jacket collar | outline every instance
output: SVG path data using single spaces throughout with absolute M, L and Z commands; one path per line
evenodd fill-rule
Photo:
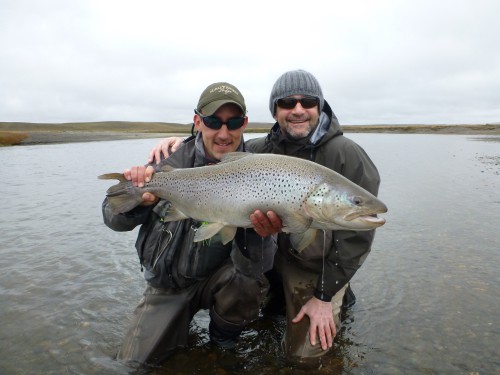
M 213 158 L 207 157 L 204 149 L 203 140 L 201 132 L 197 132 L 195 142 L 195 158 L 194 165 L 195 167 L 208 165 L 211 164 L 215 164 L 221 161 Z M 241 152 L 245 151 L 244 144 L 243 135 L 240 144 L 236 152 Z

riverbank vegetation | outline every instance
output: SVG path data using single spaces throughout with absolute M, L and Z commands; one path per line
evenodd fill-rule
M 9 122 L 0 122 L 0 145 L 20 145 L 54 143 L 78 142 L 142 138 L 159 138 L 172 135 L 186 135 L 191 133 L 192 124 L 187 124 L 152 122 L 105 121 L 105 122 L 45 123 Z M 398 125 L 343 125 L 342 130 L 346 133 L 387 133 L 416 134 L 459 134 L 482 135 L 500 135 L 500 123 L 491 124 L 423 125 L 418 124 Z M 251 133 L 267 133 L 273 124 L 249 122 L 246 132 Z

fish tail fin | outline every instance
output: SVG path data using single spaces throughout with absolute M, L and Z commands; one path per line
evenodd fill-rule
M 108 188 L 106 194 L 110 206 L 113 213 L 116 214 L 128 212 L 137 206 L 142 202 L 142 193 L 140 189 L 133 186 L 131 182 L 126 179 L 123 174 L 117 173 L 111 173 L 102 175 L 98 176 L 98 178 L 103 180 L 116 179 L 120 181 L 119 183 Z

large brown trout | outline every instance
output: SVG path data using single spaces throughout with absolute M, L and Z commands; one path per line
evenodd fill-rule
M 222 241 L 226 243 L 234 238 L 237 227 L 247 228 L 252 227 L 249 217 L 257 208 L 265 212 L 272 210 L 279 215 L 283 223 L 283 231 L 291 234 L 292 243 L 297 250 L 301 250 L 314 240 L 317 230 L 368 230 L 376 228 L 384 224 L 385 220 L 375 215 L 388 211 L 386 205 L 373 195 L 341 175 L 325 167 L 310 161 L 288 156 L 269 154 L 227 153 L 217 165 L 177 170 L 165 165 L 143 188 L 135 187 L 119 173 L 112 173 L 99 176 L 100 179 L 117 179 L 121 182 L 107 189 L 107 197 L 114 213 L 123 213 L 129 211 L 141 203 L 143 193 L 149 192 L 170 202 L 172 206 L 165 220 L 172 221 L 190 218 L 206 223 L 197 230 L 194 241 L 205 240 L 220 232 Z

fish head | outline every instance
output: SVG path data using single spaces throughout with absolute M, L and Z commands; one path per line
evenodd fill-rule
M 306 200 L 304 207 L 306 212 L 314 221 L 314 226 L 321 229 L 344 230 L 368 230 L 377 228 L 385 224 L 385 219 L 377 217 L 376 215 L 387 212 L 387 207 L 382 201 L 367 191 L 355 184 L 332 185 L 325 183 L 316 187 L 309 195 Z

